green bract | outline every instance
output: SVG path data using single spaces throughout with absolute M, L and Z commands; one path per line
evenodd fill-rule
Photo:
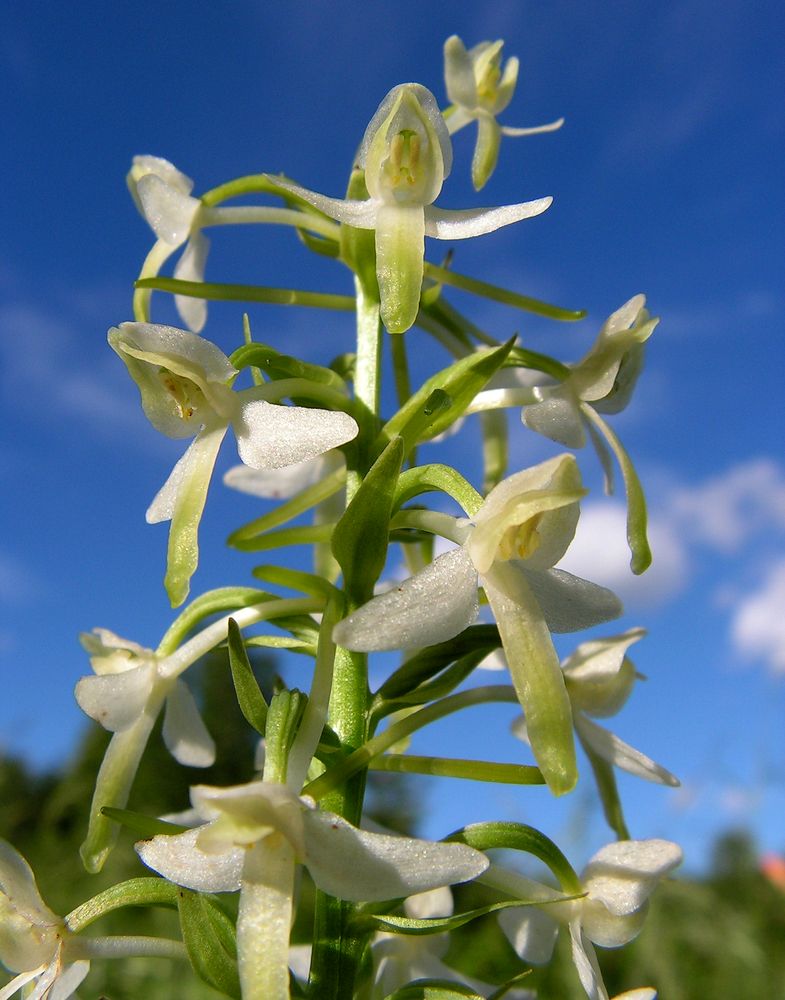
M 451 143 L 445 123 L 432 92 L 417 83 L 399 85 L 389 92 L 369 124 L 358 153 L 358 163 L 364 170 L 369 199 L 360 201 L 332 199 L 282 179 L 275 181 L 330 217 L 355 228 L 375 230 L 376 262 L 382 318 L 390 333 L 402 333 L 413 324 L 418 313 L 423 274 L 424 236 L 453 240 L 481 235 L 545 211 L 553 200 L 549 198 L 491 209 L 443 210 L 433 206 L 452 165 Z

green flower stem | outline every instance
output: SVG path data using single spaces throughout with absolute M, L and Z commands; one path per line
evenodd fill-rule
M 569 310 L 543 302 L 467 276 L 459 274 L 449 269 L 425 262 L 424 269 L 425 275 L 434 280 L 515 308 L 551 319 L 563 321 L 576 321 L 584 318 L 587 314 L 585 310 Z
M 162 240 L 158 240 L 152 247 L 144 261 L 140 272 L 139 279 L 143 284 L 135 283 L 135 289 L 133 297 L 133 312 L 136 322 L 149 322 L 150 316 L 150 303 L 153 286 L 143 283 L 148 280 L 154 280 L 163 264 L 174 252 L 176 248 Z
M 407 470 L 399 477 L 393 504 L 393 510 L 397 510 L 412 498 L 425 492 L 438 491 L 448 495 L 460 505 L 469 517 L 474 517 L 483 502 L 483 498 L 459 472 L 452 467 L 440 464 L 431 464 Z
M 134 301 L 135 315 L 138 321 L 147 321 L 148 313 L 137 311 L 137 295 L 146 294 L 145 304 L 149 301 L 149 290 L 158 290 L 184 296 L 216 301 L 260 302 L 279 305 L 291 305 L 347 311 L 354 309 L 354 298 L 349 296 L 264 286 L 187 281 L 168 277 L 151 277 L 143 272 L 135 286 L 137 290 Z
M 322 216 L 309 212 L 302 212 L 292 209 L 263 206 L 232 206 L 223 208 L 206 207 L 202 209 L 198 220 L 203 228 L 212 226 L 246 224 L 273 224 L 288 225 L 314 232 L 329 239 L 337 241 L 341 227 Z
M 155 957 L 187 960 L 187 955 L 183 941 L 147 936 L 104 936 L 102 937 L 81 939 L 75 942 L 70 942 L 70 953 L 73 957 L 90 959 L 97 958 Z
M 399 408 L 402 408 L 412 395 L 412 391 L 406 347 L 405 335 L 389 337 L 393 374 Z M 409 452 L 408 461 L 411 466 L 416 466 L 416 450 L 413 446 Z
M 201 196 L 202 203 L 207 207 L 211 207 L 231 198 L 252 193 L 268 193 L 275 194 L 279 193 L 278 187 L 267 174 L 255 174 L 240 177 L 209 190 Z
M 141 877 L 125 881 L 99 893 L 73 909 L 65 918 L 66 925 L 72 932 L 77 933 L 108 912 L 126 906 L 151 906 L 156 905 L 177 907 L 178 887 L 160 878 Z
M 233 538 L 230 544 L 241 551 L 260 551 L 293 545 L 329 542 L 335 526 L 333 523 L 326 524 L 297 526 L 274 531 L 268 531 L 263 534 L 241 539 Z
M 178 616 L 164 635 L 156 651 L 158 656 L 166 656 L 175 651 L 189 633 L 205 618 L 214 614 L 231 611 L 251 605 L 257 605 L 267 600 L 274 600 L 275 596 L 266 594 L 257 588 L 239 587 L 226 587 L 207 592 L 190 603 Z
M 342 761 L 329 769 L 304 787 L 303 794 L 319 800 L 340 786 L 349 777 L 362 769 L 367 768 L 371 761 L 399 741 L 421 728 L 445 716 L 475 705 L 494 702 L 519 703 L 514 688 L 510 685 L 493 685 L 475 688 L 454 694 L 431 704 L 394 723 L 381 733 L 373 737 Z
M 485 782 L 514 784 L 545 784 L 539 768 L 534 766 L 492 762 L 401 754 L 387 754 L 375 758 L 369 765 L 372 770 L 403 773 L 413 773 L 465 779 Z

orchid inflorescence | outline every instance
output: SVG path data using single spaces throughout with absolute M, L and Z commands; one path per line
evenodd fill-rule
M 593 721 L 619 712 L 639 677 L 627 654 L 644 630 L 589 637 L 560 662 L 553 636 L 601 626 L 623 613 L 615 593 L 559 568 L 576 532 L 586 488 L 572 451 L 508 472 L 506 408 L 520 408 L 523 426 L 573 451 L 591 439 L 612 490 L 614 458 L 625 482 L 632 571 L 643 572 L 650 562 L 643 492 L 632 462 L 606 418 L 628 405 L 656 322 L 637 294 L 610 315 L 584 359 L 570 365 L 531 350 L 508 330 L 494 338 L 465 317 L 445 296 L 451 286 L 557 321 L 573 322 L 584 315 L 467 277 L 426 257 L 426 237 L 453 243 L 541 215 L 553 200 L 547 196 L 494 208 L 445 209 L 435 205 L 453 166 L 452 135 L 477 123 L 470 178 L 479 191 L 494 173 L 502 137 L 554 131 L 563 123 L 515 129 L 496 122 L 515 94 L 519 60 L 503 62 L 501 40 L 468 48 L 454 35 L 444 45 L 447 106 L 417 82 L 397 85 L 384 97 L 355 150 L 345 198 L 322 195 L 286 177 L 264 173 L 242 177 L 196 197 L 192 180 L 162 157 L 135 156 L 127 181 L 134 201 L 156 236 L 136 284 L 133 319 L 111 328 L 108 341 L 139 389 L 143 411 L 157 432 L 191 441 L 146 511 L 148 523 L 170 521 L 164 583 L 172 607 L 184 605 L 199 565 L 198 532 L 220 446 L 231 426 L 241 464 L 227 471 L 223 483 L 267 502 L 266 512 L 229 535 L 229 546 L 248 552 L 311 545 L 313 569 L 259 566 L 255 575 L 273 589 L 237 585 L 209 591 L 187 604 L 154 650 L 100 628 L 81 636 L 94 672 L 77 682 L 76 698 L 83 711 L 112 734 L 97 779 L 81 860 L 91 873 L 102 869 L 124 823 L 142 835 L 135 851 L 156 877 L 132 880 L 60 917 L 44 904 L 27 861 L 0 841 L 0 959 L 14 976 L 0 994 L 66 1000 L 86 977 L 91 960 L 138 955 L 183 958 L 183 943 L 155 938 L 87 937 L 81 931 L 111 907 L 161 904 L 184 894 L 237 894 L 236 918 L 201 919 L 189 912 L 203 946 L 223 959 L 193 963 L 196 973 L 222 993 L 248 1000 L 536 996 L 536 977 L 521 974 L 548 958 L 560 926 L 568 933 L 578 980 L 589 998 L 608 998 L 594 946 L 622 946 L 639 932 L 654 885 L 680 862 L 680 849 L 666 840 L 632 839 L 622 809 L 613 768 L 668 786 L 679 783 L 670 772 Z M 275 344 L 257 342 L 248 316 L 231 355 L 204 337 L 208 299 L 238 299 L 238 286 L 205 281 L 209 227 L 236 225 L 292 226 L 305 247 L 343 264 L 353 275 L 354 295 L 242 285 L 247 301 L 353 310 L 356 318 L 356 353 L 325 366 L 288 355 Z M 617 839 L 596 853 L 580 877 L 546 834 L 520 823 L 491 821 L 466 826 L 435 842 L 365 826 L 364 789 L 369 769 L 544 786 L 559 797 L 579 782 L 576 737 L 596 778 L 604 812 Z M 215 649 L 226 655 L 242 712 L 261 742 L 252 780 L 226 787 L 193 785 L 190 811 L 159 819 L 126 810 L 137 769 L 160 715 L 166 748 L 183 767 L 208 768 L 217 751 L 184 674 Z M 449 714 L 491 701 L 518 704 L 523 713 L 511 726 L 521 741 L 521 764 L 407 754 L 410 735 Z M 447 954 L 451 931 L 489 912 L 521 958 L 520 975 L 490 984 Z M 473 413 L 479 413 L 483 443 L 482 493 L 451 464 L 418 461 L 418 446 L 443 441 Z M 308 695 L 283 685 L 268 699 L 257 684 L 246 650 L 250 644 L 296 651 L 314 661 Z M 409 359 L 428 335 L 450 355 L 446 366 L 412 389 Z M 381 414 L 382 347 L 387 331 L 399 407 L 387 418 Z M 457 908 L 449 887 L 476 880 L 495 897 L 490 905 Z M 369 690 L 368 653 L 398 649 L 403 661 Z M 170 292 L 185 329 L 152 321 L 153 292 Z M 550 869 L 549 881 L 538 881 L 509 866 L 513 850 L 538 859 Z M 313 938 L 307 945 L 291 940 L 292 919 L 312 905 Z M 485 685 L 477 679 L 491 657 L 502 661 L 512 683 Z M 390 547 L 401 545 L 406 577 L 387 581 Z M 272 204 L 225 205 L 246 195 L 261 195 Z M 655 994 L 644 986 L 622 994 L 641 999 Z M 311 880 L 316 902 L 299 889 L 303 879 Z M 486 852 L 506 848 L 504 868 Z M 172 278 L 160 271 L 179 252 Z

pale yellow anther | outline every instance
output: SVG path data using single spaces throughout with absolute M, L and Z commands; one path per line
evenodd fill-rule
M 541 541 L 538 529 L 542 513 L 530 517 L 522 524 L 510 526 L 505 532 L 499 544 L 497 558 L 504 560 L 516 558 L 524 559 L 530 556 L 539 548 Z
M 196 384 L 189 379 L 177 375 L 165 368 L 159 368 L 159 375 L 162 384 L 174 401 L 181 419 L 185 421 L 190 420 L 198 408 L 204 401 L 203 393 Z

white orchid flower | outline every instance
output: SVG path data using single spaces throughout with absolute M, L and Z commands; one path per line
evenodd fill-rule
M 575 458 L 565 454 L 509 477 L 492 489 L 470 525 L 453 520 L 453 540 L 463 543 L 393 590 L 376 597 L 335 626 L 334 641 L 351 650 L 364 651 L 426 646 L 448 640 L 476 620 L 478 613 L 477 583 L 478 573 L 499 628 L 513 683 L 526 716 L 533 753 L 550 788 L 558 795 L 572 788 L 577 778 L 569 697 L 550 634 L 586 628 L 620 615 L 622 606 L 611 591 L 552 567 L 561 559 L 573 538 L 579 514 L 579 500 L 584 494 Z
M 171 327 L 140 323 L 125 323 L 109 331 L 109 343 L 124 362 L 140 390 L 143 410 L 154 427 L 171 438 L 195 437 L 145 514 L 149 524 L 171 519 L 166 585 L 173 607 L 182 603 L 188 593 L 190 579 L 198 563 L 198 527 L 218 450 L 230 424 L 234 428 L 241 460 L 254 469 L 278 469 L 315 457 L 354 438 L 359 430 L 353 418 L 346 413 L 306 407 L 275 405 L 267 400 L 281 398 L 281 384 L 272 383 L 239 391 L 230 388 L 237 372 L 219 348 L 193 333 Z
M 484 186 L 495 168 L 498 158 L 501 136 L 523 136 L 558 130 L 564 122 L 563 118 L 542 126 L 519 128 L 498 125 L 496 118 L 510 104 L 517 82 L 520 61 L 515 57 L 508 59 L 502 71 L 502 55 L 503 41 L 485 41 L 468 50 L 458 36 L 452 35 L 444 44 L 446 91 L 454 109 L 446 114 L 447 127 L 451 135 L 474 120 L 478 125 L 478 134 L 471 167 L 473 185 L 477 191 Z
M 90 963 L 86 960 L 77 940 L 69 931 L 64 920 L 49 909 L 40 896 L 33 873 L 25 859 L 7 842 L 0 840 L 0 962 L 10 971 L 18 974 L 0 990 L 0 1000 L 7 1000 L 25 987 L 24 996 L 29 1000 L 63 1000 L 74 995 L 75 990 L 87 975 Z
M 617 413 L 626 407 L 643 364 L 644 344 L 660 320 L 651 317 L 645 307 L 645 296 L 640 294 L 633 297 L 610 316 L 603 325 L 593 346 L 581 361 L 572 366 L 568 378 L 558 385 L 537 387 L 532 391 L 536 401 L 524 408 L 522 418 L 527 427 L 571 448 L 581 448 L 585 443 L 585 418 L 581 406 L 586 405 L 601 413 Z
M 354 901 L 376 901 L 392 899 L 474 878 L 489 865 L 484 855 L 464 845 L 433 843 L 412 838 L 384 835 L 359 830 L 336 814 L 318 810 L 310 799 L 296 795 L 290 788 L 267 781 L 257 781 L 224 789 L 198 785 L 191 790 L 192 803 L 206 823 L 176 836 L 157 836 L 136 846 L 142 861 L 174 883 L 202 892 L 241 892 L 237 928 L 238 960 L 243 995 L 279 1000 L 289 997 L 289 934 L 293 904 L 295 863 L 305 864 L 318 888 L 338 898 Z
M 609 1000 L 593 945 L 618 948 L 636 937 L 643 925 L 648 900 L 658 881 L 682 861 L 682 851 L 675 843 L 659 839 L 621 841 L 605 846 L 592 857 L 581 876 L 581 889 L 587 895 L 571 901 L 551 903 L 541 908 L 533 906 L 503 910 L 498 917 L 502 929 L 522 959 L 536 965 L 549 960 L 559 925 L 567 926 L 571 939 L 573 960 L 583 987 L 590 1000 Z M 504 891 L 513 892 L 517 873 L 497 869 L 483 877 Z M 655 996 L 655 990 L 643 988 L 621 994 L 627 1000 L 649 1000 Z
M 626 703 L 636 679 L 635 667 L 626 655 L 628 648 L 645 635 L 645 630 L 638 628 L 619 635 L 582 643 L 561 664 L 571 705 L 575 730 L 585 749 L 618 768 L 643 779 L 673 787 L 680 785 L 678 779 L 664 768 L 611 732 L 593 722 L 589 716 L 603 718 L 616 714 Z M 525 718 L 521 717 L 513 723 L 513 733 L 528 743 Z
M 201 231 L 201 201 L 191 195 L 193 181 L 165 159 L 148 155 L 133 157 L 132 167 L 127 176 L 127 184 L 137 207 L 160 241 L 153 253 L 156 273 L 166 258 L 185 243 L 185 248 L 174 270 L 174 277 L 181 280 L 202 282 L 204 278 L 209 241 Z M 203 329 L 207 316 L 207 306 L 204 299 L 175 295 L 175 305 L 183 321 L 191 331 L 198 333 Z
M 481 235 L 545 211 L 553 200 L 549 197 L 499 208 L 450 211 L 433 206 L 452 165 L 451 139 L 433 94 L 420 84 L 408 83 L 393 88 L 383 100 L 367 128 L 358 153 L 358 165 L 364 169 L 368 200 L 341 200 L 327 197 L 276 177 L 275 183 L 292 192 L 336 221 L 358 228 L 375 230 L 377 276 L 381 298 L 381 316 L 390 333 L 402 333 L 414 323 L 418 311 L 423 276 L 424 236 L 453 240 Z

